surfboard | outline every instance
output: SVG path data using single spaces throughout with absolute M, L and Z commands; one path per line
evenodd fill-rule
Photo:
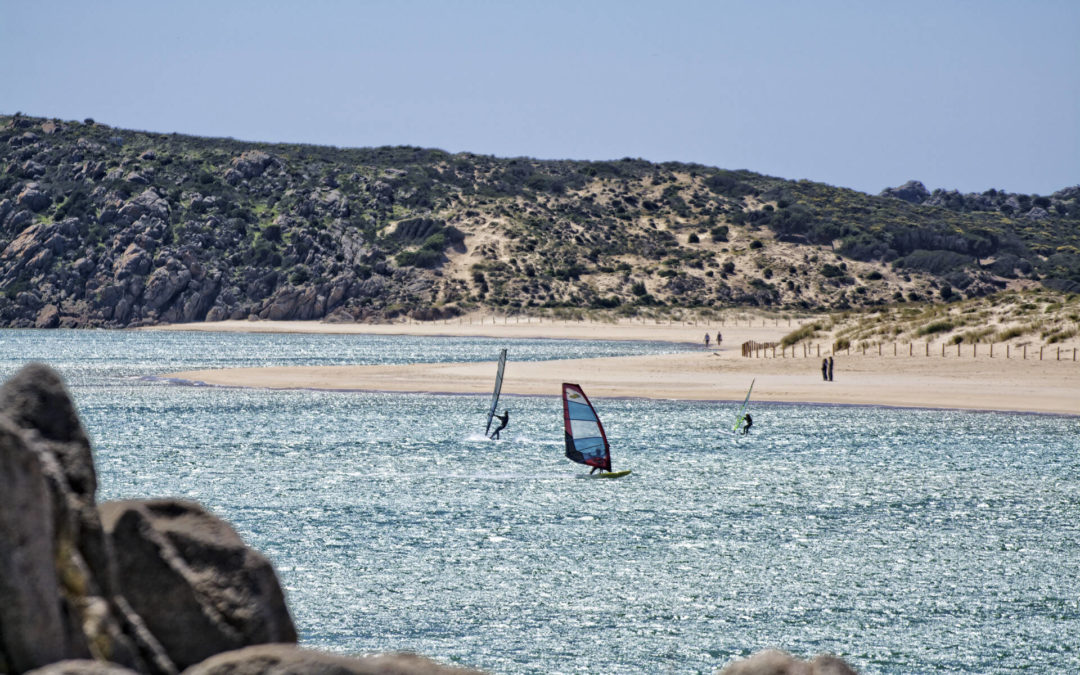
M 576 477 L 586 479 L 614 479 L 623 477 L 631 474 L 633 470 L 621 470 L 623 471 L 609 472 L 604 472 L 593 474 L 578 474 Z

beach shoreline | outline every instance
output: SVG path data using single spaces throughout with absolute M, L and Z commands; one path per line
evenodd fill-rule
M 828 353 L 828 345 L 811 346 L 809 352 L 760 350 L 744 357 L 739 346 L 745 342 L 774 343 L 798 327 L 783 320 L 758 317 L 738 322 L 699 324 L 598 323 L 576 322 L 344 324 L 297 322 L 240 321 L 153 327 L 157 330 L 248 332 L 289 332 L 368 335 L 477 336 L 512 339 L 537 338 L 611 340 L 644 340 L 700 344 L 700 349 L 660 355 L 543 361 L 514 362 L 512 350 L 503 386 L 504 394 L 557 396 L 561 382 L 581 383 L 591 398 L 637 398 L 706 401 L 741 400 L 754 380 L 754 400 L 789 403 L 856 405 L 1080 415 L 1080 363 L 1070 347 L 1063 359 L 1053 350 L 1037 361 L 1033 353 L 1022 359 L 1019 350 L 1011 350 L 1009 359 L 970 347 L 894 348 L 878 353 L 841 352 L 834 355 L 834 381 L 823 381 L 820 362 Z M 495 360 L 488 362 L 363 366 L 238 368 L 167 373 L 162 378 L 198 384 L 249 388 L 471 394 L 490 394 Z M 719 349 L 715 348 L 717 331 L 724 337 Z M 710 348 L 703 346 L 706 330 L 710 333 Z

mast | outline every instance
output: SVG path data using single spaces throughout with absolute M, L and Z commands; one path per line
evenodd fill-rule
M 733 432 L 737 431 L 745 418 L 745 414 L 754 384 L 756 382 L 756 378 L 754 378 L 751 384 L 743 404 L 737 417 L 733 428 Z
M 494 389 L 485 431 L 485 436 L 489 434 L 493 417 L 496 411 L 500 395 L 507 354 L 507 349 L 503 348 L 500 353 L 497 372 Z

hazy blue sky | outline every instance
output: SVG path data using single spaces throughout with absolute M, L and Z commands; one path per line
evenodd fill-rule
M 874 192 L 915 178 L 929 186 L 980 192 L 991 187 L 1043 195 L 1080 182 L 1080 0 L 978 1 L 640 1 L 626 0 L 448 1 L 145 2 L 0 0 L 0 112 L 104 122 L 119 127 L 266 141 L 308 142 L 348 147 L 402 144 L 505 156 L 588 159 L 639 157 L 656 161 L 688 161 L 797 179 L 803 178 Z

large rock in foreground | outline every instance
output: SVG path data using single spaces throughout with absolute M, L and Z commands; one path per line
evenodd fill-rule
M 746 659 L 732 663 L 721 671 L 719 675 L 858 675 L 856 671 L 840 658 L 829 655 L 820 655 L 809 661 L 801 661 L 782 651 L 776 650 L 766 650 L 755 654 Z
M 194 503 L 176 500 L 106 502 L 100 506 L 102 519 L 115 553 L 120 590 L 181 669 L 219 653 L 254 644 L 296 642 L 297 635 L 274 570 L 262 555 L 246 546 L 231 526 Z
M 90 445 L 60 376 L 46 366 L 34 364 L 24 368 L 0 388 L 0 496 L 0 587 L 0 672 L 20 672 L 64 659 L 95 659 L 114 662 L 143 672 L 170 673 L 176 670 L 121 597 L 114 595 L 114 572 L 95 502 L 96 477 Z
M 96 504 L 96 475 L 90 443 L 60 376 L 45 365 L 33 364 L 24 368 L 0 388 L 0 573 L 0 673 L 38 672 L 42 675 L 118 675 L 127 672 L 173 675 L 183 668 L 205 673 L 395 673 L 415 675 L 476 672 L 445 668 L 420 656 L 396 655 L 351 658 L 295 648 L 297 635 L 275 572 L 266 558 L 246 545 L 230 525 L 194 503 L 177 500 L 135 500 Z
M 350 657 L 303 649 L 288 645 L 260 645 L 218 655 L 184 671 L 182 675 L 261 675 L 265 674 L 282 675 L 480 675 L 480 671 L 442 666 L 426 658 L 411 654 L 388 654 L 363 657 Z

